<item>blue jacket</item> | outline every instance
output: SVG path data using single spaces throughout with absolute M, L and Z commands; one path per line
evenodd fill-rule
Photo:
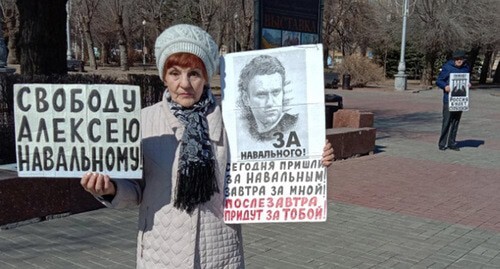
M 436 81 L 436 85 L 443 90 L 443 103 L 448 103 L 448 94 L 449 93 L 444 90 L 447 85 L 448 87 L 449 83 L 450 73 L 469 73 L 470 69 L 467 63 L 465 61 L 461 67 L 459 67 L 455 66 L 454 61 L 455 60 L 448 60 L 443 66 L 441 72 L 440 72 Z

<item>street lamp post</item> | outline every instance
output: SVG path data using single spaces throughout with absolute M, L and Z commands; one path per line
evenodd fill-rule
M 143 44 L 142 48 L 143 60 L 143 68 L 145 69 L 146 62 L 145 53 L 145 46 L 146 48 L 145 39 L 145 30 L 146 20 L 144 20 L 142 21 L 143 29 Z
M 400 61 L 398 67 L 398 72 L 395 76 L 395 89 L 398 91 L 405 91 L 407 88 L 407 76 L 405 73 L 405 54 L 406 26 L 406 22 L 408 11 L 408 0 L 404 0 L 403 11 L 402 37 L 401 44 L 401 48 Z

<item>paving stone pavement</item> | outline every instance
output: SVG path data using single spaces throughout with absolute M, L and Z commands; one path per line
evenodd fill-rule
M 500 143 L 500 88 L 480 89 L 471 90 L 471 111 L 464 112 L 457 137 L 461 151 L 438 151 L 437 144 L 441 121 L 441 93 L 437 90 L 420 90 L 415 87 L 405 92 L 395 92 L 389 87 L 357 89 L 351 91 L 327 90 L 343 96 L 345 107 L 374 112 L 377 135 L 375 154 L 335 162 L 327 172 L 332 181 L 328 191 L 334 198 L 328 205 L 328 221 L 321 223 L 259 224 L 243 225 L 246 268 L 500 268 Z M 135 246 L 137 211 L 101 209 L 0 231 L 0 268 L 135 268 Z

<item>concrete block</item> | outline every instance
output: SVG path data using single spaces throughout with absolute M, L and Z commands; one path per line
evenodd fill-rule
M 334 113 L 334 117 L 333 128 L 358 128 L 373 127 L 374 119 L 374 115 L 370 112 L 366 112 L 353 109 L 340 109 Z
M 373 153 L 375 148 L 376 128 L 364 128 L 334 128 L 326 130 L 326 135 L 334 150 L 335 160 L 338 160 L 365 155 Z

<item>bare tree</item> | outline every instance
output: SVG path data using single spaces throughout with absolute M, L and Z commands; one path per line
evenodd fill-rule
M 333 0 L 326 5 L 325 6 L 325 11 L 330 13 L 331 15 L 329 23 L 332 28 L 333 38 L 338 40 L 336 43 L 337 47 L 341 52 L 343 56 L 349 55 L 354 52 L 352 20 L 352 12 L 354 8 L 353 4 L 355 4 L 354 2 L 346 0 Z
M 372 31 L 371 38 L 369 45 L 376 53 L 374 57 L 379 60 L 384 69 L 384 73 L 387 74 L 388 53 L 400 49 L 400 45 L 402 32 L 401 22 L 402 18 L 402 13 L 399 11 L 401 7 L 396 6 L 394 1 L 380 0 L 372 4 L 372 7 L 374 13 L 372 19 L 377 22 L 373 25 L 377 27 L 371 27 Z
M 425 65 L 421 83 L 425 85 L 431 85 L 435 74 L 436 61 L 440 55 L 448 55 L 452 50 L 459 49 L 481 47 L 483 42 L 480 33 L 484 33 L 484 28 L 490 28 L 488 19 L 498 17 L 493 12 L 492 5 L 495 3 L 490 0 L 477 0 L 472 3 L 466 0 L 456 0 L 452 1 L 442 0 L 419 0 L 416 4 L 415 14 L 417 15 L 412 21 L 410 41 L 415 43 L 425 55 Z
M 4 21 L 6 31 L 4 32 L 4 36 L 6 33 L 6 45 L 8 50 L 7 63 L 10 64 L 18 64 L 17 51 L 16 43 L 18 39 L 19 25 L 19 15 L 15 1 L 16 0 L 2 0 L 0 3 L 0 12 L 2 12 L 2 17 Z
M 478 41 L 476 44 L 481 47 L 484 54 L 484 58 L 483 62 L 481 66 L 481 72 L 479 80 L 479 83 L 486 83 L 487 81 L 488 75 L 494 62 L 494 57 L 497 53 L 500 48 L 500 37 L 498 34 L 498 25 L 500 25 L 500 17 L 496 14 L 500 13 L 500 1 L 489 0 L 491 1 L 483 1 L 486 9 L 489 11 L 489 14 L 483 14 L 482 19 L 479 23 L 479 31 L 475 33 L 474 40 Z M 493 82 L 497 83 L 500 82 L 500 73 L 497 72 L 498 76 L 495 82 L 495 77 Z M 498 66 L 496 68 L 498 71 Z
M 225 13 L 221 8 L 220 4 L 220 0 L 207 0 L 205 1 L 200 1 L 199 6 L 201 25 L 202 23 L 202 28 L 207 31 L 211 28 L 211 24 L 214 20 L 214 16 L 215 17 L 217 13 Z
M 350 55 L 359 49 L 362 54 L 366 54 L 367 49 L 376 35 L 374 35 L 376 29 L 378 29 L 371 1 L 329 0 L 325 0 L 324 7 L 324 40 L 327 46 L 334 44 L 341 51 L 344 56 Z
M 135 9 L 140 17 L 150 23 L 154 25 L 155 33 L 155 37 L 159 36 L 160 34 L 171 22 L 168 18 L 169 18 L 167 10 L 167 5 L 172 1 L 166 0 L 145 0 L 141 1 L 137 1 L 134 3 Z
M 94 22 L 91 26 L 91 30 L 95 39 L 95 41 L 98 45 L 100 54 L 99 59 L 100 65 L 109 65 L 113 62 L 114 50 L 112 50 L 116 48 L 117 41 L 117 37 L 114 25 L 113 20 L 109 14 L 109 8 L 101 8 L 97 10 L 94 18 Z M 119 62 L 118 58 L 115 62 Z
M 253 24 L 254 20 L 253 1 L 249 0 L 241 0 L 240 5 L 236 12 L 237 16 L 236 20 L 236 36 L 237 42 L 240 46 L 241 50 L 249 50 L 253 48 Z
M 91 29 L 91 25 L 94 15 L 98 8 L 99 0 L 75 0 L 72 7 L 76 7 L 76 14 L 81 26 L 86 46 L 89 62 L 89 66 L 94 69 L 97 69 L 97 64 L 94 49 L 94 42 L 93 35 Z
M 126 71 L 129 70 L 128 53 L 128 44 L 126 32 L 124 22 L 124 14 L 128 9 L 124 7 L 132 7 L 129 1 L 111 0 L 106 0 L 101 2 L 103 6 L 110 13 L 108 14 L 112 20 L 113 30 L 115 32 L 117 40 L 119 51 L 120 66 L 122 71 Z

